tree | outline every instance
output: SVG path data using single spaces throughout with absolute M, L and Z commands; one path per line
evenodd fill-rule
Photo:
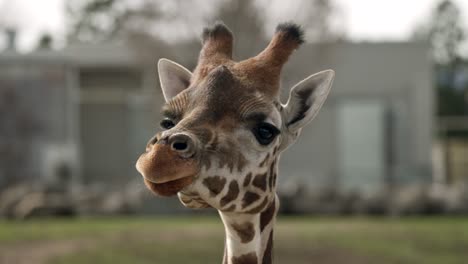
M 203 19 L 206 12 L 205 7 L 211 4 L 206 1 L 199 0 L 191 1 L 175 0 L 171 1 L 157 0 L 143 0 L 139 1 L 121 0 L 93 0 L 77 1 L 69 0 L 67 3 L 67 12 L 70 18 L 68 25 L 69 31 L 68 38 L 70 41 L 89 42 L 100 42 L 112 39 L 122 39 L 127 33 L 145 33 L 151 35 L 162 35 L 168 32 L 167 25 L 177 29 L 176 32 L 186 33 L 188 28 L 200 23 L 198 22 Z
M 337 9 L 330 0 L 291 0 L 286 2 L 282 0 L 258 0 L 254 1 L 244 0 L 238 0 L 234 1 L 225 1 L 212 16 L 215 18 L 223 20 L 233 32 L 235 36 L 235 50 L 237 57 L 241 59 L 254 55 L 255 51 L 259 51 L 265 47 L 265 42 L 269 41 L 277 24 L 283 22 L 292 20 L 302 26 L 306 34 L 307 41 L 312 42 L 333 41 L 343 38 L 343 33 L 333 23 L 336 17 Z
M 428 22 L 416 28 L 413 35 L 413 39 L 428 39 L 431 45 L 433 57 L 436 63 L 443 65 L 452 65 L 457 63 L 460 59 L 460 48 L 466 37 L 466 32 L 462 25 L 459 7 L 450 0 L 442 0 L 436 7 Z
M 69 29 L 68 36 L 69 41 L 92 42 L 100 42 L 112 38 L 116 33 L 122 29 L 123 21 L 127 20 L 128 7 L 120 5 L 119 1 L 111 0 L 88 0 L 86 1 L 67 1 L 66 10 L 69 18 L 68 25 Z
M 70 18 L 69 29 L 69 39 L 84 42 L 99 42 L 125 35 L 130 32 L 144 33 L 155 35 L 159 38 L 164 35 L 173 35 L 176 41 L 192 40 L 198 37 L 201 27 L 209 21 L 221 19 L 240 37 L 238 43 L 245 37 L 250 42 L 260 39 L 265 40 L 265 29 L 267 24 L 270 29 L 275 16 L 272 11 L 272 6 L 288 6 L 287 21 L 292 19 L 302 24 L 310 40 L 329 40 L 341 37 L 342 33 L 334 27 L 331 19 L 335 14 L 336 7 L 332 5 L 330 0 L 293 0 L 294 3 L 279 1 L 270 1 L 260 0 L 252 1 L 242 0 L 204 1 L 200 0 L 190 1 L 177 0 L 173 1 L 155 0 L 143 0 L 136 2 L 121 0 L 94 0 L 78 1 L 68 0 L 67 11 Z
M 460 51 L 461 46 L 466 39 L 466 32 L 462 25 L 459 8 L 450 0 L 443 0 L 437 5 L 428 21 L 424 24 L 416 28 L 413 35 L 413 39 L 420 40 L 429 40 L 431 47 L 431 51 L 433 59 L 436 65 L 435 70 L 436 75 L 438 115 L 442 116 L 453 115 L 463 115 L 468 113 L 466 98 L 467 87 L 456 87 L 456 80 L 457 73 L 463 66 L 463 60 Z

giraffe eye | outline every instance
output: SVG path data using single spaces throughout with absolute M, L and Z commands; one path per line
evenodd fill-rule
M 170 129 L 174 127 L 175 125 L 175 123 L 170 119 L 166 118 L 160 122 L 160 126 L 164 129 Z
M 263 145 L 267 145 L 271 143 L 279 133 L 280 131 L 274 126 L 268 123 L 263 122 L 258 125 L 258 126 L 254 128 L 253 132 L 258 142 Z

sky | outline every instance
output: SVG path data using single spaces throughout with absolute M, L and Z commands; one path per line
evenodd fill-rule
M 415 26 L 423 22 L 429 15 L 431 11 L 439 0 L 333 0 L 340 11 L 340 19 L 347 36 L 352 40 L 361 41 L 401 41 L 408 38 Z M 63 38 L 66 20 L 64 12 L 64 0 L 43 0 L 39 1 L 23 0 L 0 0 L 0 10 L 4 10 L 0 15 L 0 22 L 18 24 L 22 32 L 19 38 L 19 50 L 26 51 L 31 49 L 37 41 L 38 36 L 45 32 L 50 33 L 57 37 L 59 45 L 63 42 Z M 453 0 L 461 8 L 464 25 L 468 28 L 468 0 Z M 290 1 L 274 1 L 278 6 Z M 281 10 L 281 6 L 276 9 Z
M 403 40 L 410 36 L 415 26 L 423 22 L 431 13 L 440 0 L 335 0 L 339 7 L 344 10 L 346 32 L 355 40 L 379 40 L 383 39 L 394 40 Z M 468 29 L 468 0 L 451 0 L 461 9 L 462 15 L 463 23 Z

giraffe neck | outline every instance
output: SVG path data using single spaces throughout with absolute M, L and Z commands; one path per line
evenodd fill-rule
M 279 205 L 278 197 L 275 194 L 275 198 L 263 212 L 256 214 L 243 214 L 218 211 L 225 227 L 226 237 L 224 257 L 223 264 L 272 264 L 273 230 Z

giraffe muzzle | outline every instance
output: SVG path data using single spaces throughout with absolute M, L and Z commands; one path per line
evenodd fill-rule
M 194 177 L 198 174 L 199 170 L 198 162 L 195 159 L 195 145 L 193 140 L 186 134 L 178 133 L 164 139 L 153 142 L 154 144 L 147 146 L 147 151 L 140 156 L 136 164 L 137 169 L 143 177 L 146 185 L 154 192 L 160 195 L 167 196 L 175 195 L 179 191 L 193 182 Z

